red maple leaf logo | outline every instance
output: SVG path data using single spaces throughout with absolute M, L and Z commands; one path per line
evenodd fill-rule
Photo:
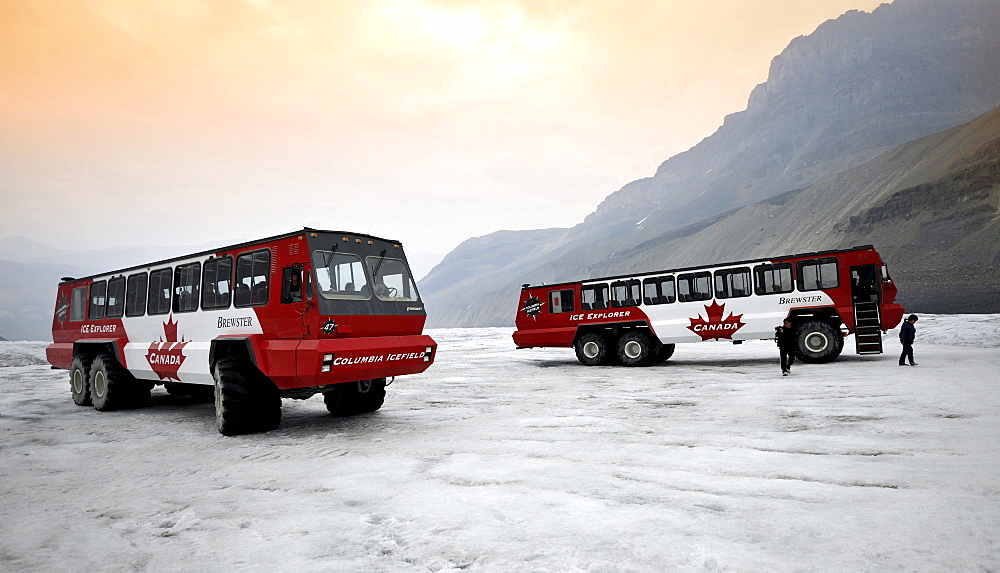
M 165 340 L 161 339 L 160 343 L 154 342 L 150 344 L 146 357 L 152 369 L 161 380 L 175 380 L 179 382 L 179 369 L 186 358 L 182 351 L 189 341 L 177 341 L 177 330 L 178 324 L 174 322 L 171 314 L 167 323 L 163 323 Z
M 690 318 L 691 325 L 687 328 L 702 337 L 702 341 L 712 339 L 732 339 L 732 335 L 744 325 L 741 321 L 742 314 L 734 316 L 731 312 L 725 320 L 722 319 L 726 304 L 719 305 L 713 300 L 712 304 L 704 307 L 706 311 L 707 319 L 702 319 L 700 313 L 698 318 Z

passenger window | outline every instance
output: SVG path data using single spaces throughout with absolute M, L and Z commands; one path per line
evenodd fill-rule
M 148 278 L 146 273 L 142 273 L 129 276 L 127 280 L 125 298 L 125 315 L 131 317 L 142 316 L 145 312 L 146 305 L 147 287 Z
M 313 257 L 319 291 L 323 298 L 345 300 L 369 300 L 371 294 L 363 264 L 360 258 L 354 254 L 323 251 L 315 251 Z
M 269 295 L 269 286 L 268 279 L 270 268 L 270 259 L 271 253 L 270 249 L 262 249 L 257 251 L 241 254 L 237 258 L 236 278 L 234 292 L 234 306 L 241 307 L 263 305 L 267 303 Z
M 599 310 L 607 308 L 608 292 L 608 285 L 604 284 L 597 284 L 581 287 L 581 310 Z
M 201 270 L 200 263 L 192 263 L 176 267 L 175 276 L 174 301 L 173 306 L 175 313 L 191 312 L 198 310 L 199 300 L 199 287 Z
M 125 277 L 119 277 L 110 280 L 108 284 L 107 301 L 107 309 L 106 318 L 121 318 L 124 314 L 124 305 Z
M 839 284 L 837 259 L 833 257 L 816 259 L 801 261 L 797 264 L 798 276 L 798 286 L 800 291 L 807 291 L 838 288 Z
M 750 274 L 750 269 L 745 268 L 720 270 L 715 272 L 715 296 L 720 299 L 746 297 L 751 295 Z
M 561 313 L 572 312 L 575 310 L 574 303 L 574 289 L 563 289 L 565 290 L 550 291 L 549 296 L 549 308 L 551 313 Z
M 374 281 L 374 291 L 377 298 L 384 301 L 398 301 L 415 302 L 419 300 L 415 285 L 412 279 L 407 266 L 404 260 L 380 257 L 366 257 L 369 270 Z
M 667 304 L 675 302 L 676 298 L 676 291 L 675 280 L 673 276 L 664 278 L 660 282 L 660 304 Z
M 765 264 L 754 267 L 755 292 L 759 295 L 784 293 L 793 292 L 792 267 L 791 263 L 778 263 L 776 264 Z
M 151 315 L 166 314 L 170 312 L 171 304 L 171 284 L 173 272 L 172 268 L 166 268 L 150 272 L 149 279 L 148 297 L 147 306 L 147 313 Z
M 89 319 L 94 320 L 99 320 L 104 318 L 105 314 L 105 309 L 107 286 L 107 281 L 98 281 L 91 284 L 90 292 L 90 300 Z
M 656 278 L 643 279 L 643 292 L 644 304 L 649 305 L 659 304 L 659 279 Z
M 87 287 L 77 287 L 72 290 L 71 301 L 70 320 L 75 322 L 84 320 L 86 315 L 87 293 Z
M 675 280 L 673 276 L 666 277 L 656 277 L 643 280 L 643 299 L 645 304 L 650 305 L 664 304 L 673 303 L 676 299 Z
M 167 314 L 170 310 L 170 288 L 171 280 L 174 275 L 174 270 L 170 268 L 149 272 L 149 299 L 146 303 L 146 314 Z
M 231 256 L 225 256 L 208 260 L 204 264 L 204 271 L 202 287 L 202 297 L 201 306 L 203 310 L 224 309 L 230 306 L 232 295 L 232 270 L 233 260 Z
M 711 273 L 707 272 L 697 272 L 678 275 L 677 279 L 678 301 L 683 302 L 709 300 L 712 298 L 711 277 Z
M 616 308 L 634 306 L 638 306 L 642 297 L 640 283 L 637 279 L 623 281 L 618 281 L 611 283 L 611 292 L 612 296 L 611 300 L 612 306 Z

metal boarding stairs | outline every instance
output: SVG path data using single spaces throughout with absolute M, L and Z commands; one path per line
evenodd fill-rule
M 879 306 L 877 302 L 858 302 L 854 304 L 855 338 L 857 354 L 883 354 Z

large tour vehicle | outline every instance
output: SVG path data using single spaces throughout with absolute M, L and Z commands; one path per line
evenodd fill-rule
M 214 396 L 217 427 L 225 435 L 271 430 L 280 426 L 281 398 L 305 399 L 320 392 L 333 415 L 351 415 L 378 410 L 383 403 L 387 378 L 422 372 L 433 362 L 436 343 L 422 331 L 426 316 L 400 243 L 367 235 L 308 229 L 80 279 L 64 278 L 58 289 L 48 360 L 55 367 L 69 370 L 73 402 L 103 410 L 136 407 L 146 402 L 154 385 L 162 383 L 170 394 Z
M 522 286 L 513 339 L 518 347 L 573 347 L 580 362 L 586 365 L 622 364 L 635 367 L 661 362 L 672 356 L 676 343 L 726 340 L 737 344 L 746 340 L 775 338 L 775 327 L 788 318 L 796 331 L 797 355 L 806 362 L 820 363 L 835 359 L 842 352 L 845 335 L 854 334 L 858 354 L 882 353 L 881 334 L 899 323 L 905 310 L 895 300 L 897 289 L 877 251 L 871 245 L 845 249 L 594 279 L 552 285 Z

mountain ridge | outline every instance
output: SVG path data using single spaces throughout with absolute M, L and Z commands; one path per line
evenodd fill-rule
M 523 282 L 553 282 L 590 276 L 597 267 L 616 267 L 624 252 L 667 233 L 702 223 L 739 208 L 768 201 L 791 201 L 795 193 L 839 172 L 861 164 L 901 144 L 969 121 L 1000 103 L 1000 14 L 991 0 L 964 0 L 942 4 L 926 0 L 897 0 L 868 13 L 852 11 L 820 25 L 813 34 L 795 39 L 773 60 L 767 81 L 751 91 L 746 110 L 728 115 L 720 128 L 690 149 L 663 161 L 653 177 L 637 180 L 605 198 L 583 222 L 567 230 L 548 248 L 516 249 L 517 236 L 508 232 L 504 239 L 516 260 L 494 260 L 491 267 L 488 256 L 478 257 L 475 270 L 447 257 L 419 284 L 429 312 L 429 326 L 509 326 L 513 313 L 484 310 L 497 299 L 517 297 L 510 289 Z M 447 292 L 435 287 L 447 283 Z

